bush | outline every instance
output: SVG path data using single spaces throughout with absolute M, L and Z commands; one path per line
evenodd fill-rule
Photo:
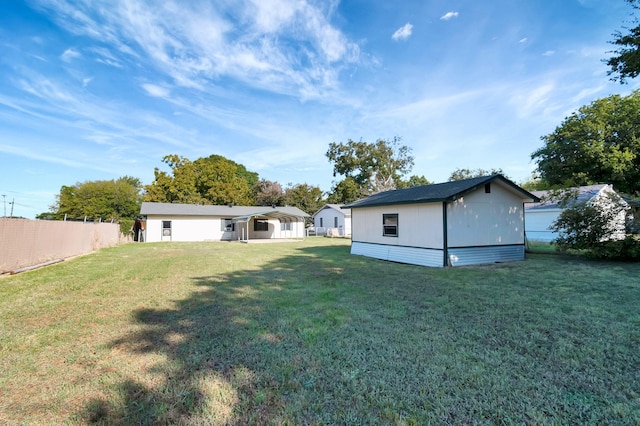
M 121 233 L 126 236 L 132 235 L 132 228 L 135 221 L 136 220 L 132 219 L 123 218 L 119 220 L 120 228 Z
M 636 261 L 640 260 L 640 239 L 631 235 L 627 235 L 625 239 L 621 240 L 614 240 L 599 242 L 588 249 L 584 254 L 591 259 L 612 260 Z

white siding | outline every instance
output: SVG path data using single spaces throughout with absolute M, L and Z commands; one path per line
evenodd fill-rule
M 524 243 L 524 222 L 523 203 L 521 197 L 506 189 L 494 182 L 491 186 L 491 192 L 486 194 L 482 188 L 448 204 L 447 215 L 447 230 L 449 247 L 465 247 L 522 244 Z
M 346 215 L 342 212 L 330 207 L 326 207 L 314 216 L 314 226 L 317 228 L 324 228 L 325 230 L 331 228 L 337 228 L 340 235 L 351 235 L 351 217 Z M 337 220 L 337 226 L 335 225 Z
M 158 217 L 148 216 L 146 226 L 146 242 L 167 241 L 192 241 L 221 240 L 223 235 L 221 228 L 220 218 L 208 218 L 181 216 Z M 162 221 L 171 221 L 171 237 L 162 237 Z
M 424 248 L 443 249 L 443 228 L 442 203 L 430 203 L 428 204 L 396 205 L 352 209 L 352 241 L 387 245 Z M 398 237 L 383 236 L 383 214 L 398 214 Z
M 525 210 L 525 226 L 527 238 L 532 241 L 550 242 L 555 239 L 558 235 L 557 233 L 550 230 L 549 228 L 558 217 L 561 210 L 557 209 L 538 210 Z
M 163 216 L 154 216 L 148 215 L 146 224 L 146 242 L 170 241 L 181 242 L 194 241 L 205 241 L 236 240 L 243 235 L 246 240 L 247 228 L 247 223 L 235 223 L 235 232 L 224 232 L 221 228 L 222 217 Z M 249 222 L 248 227 L 249 239 L 290 238 L 302 238 L 304 234 L 304 225 L 302 221 L 292 223 L 292 230 L 281 230 L 281 225 L 279 219 L 268 219 L 268 231 L 254 231 L 253 221 Z M 171 221 L 171 237 L 162 237 L 162 221 Z

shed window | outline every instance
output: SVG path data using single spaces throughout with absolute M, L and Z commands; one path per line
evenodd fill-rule
M 338 225 L 338 217 L 334 217 L 334 227 L 336 227 L 337 229 Z
M 491 185 L 490 183 L 486 183 L 485 186 L 485 193 L 491 193 Z
M 268 221 L 265 219 L 255 219 L 254 222 L 254 231 L 268 231 Z
M 221 230 L 224 231 L 235 231 L 235 223 L 232 222 L 232 219 L 228 218 L 224 218 L 226 219 L 221 219 Z
M 324 227 L 323 220 L 322 216 L 320 219 L 320 227 Z
M 171 221 L 162 221 L 162 236 L 171 236 L 171 230 L 172 226 Z
M 391 236 L 398 237 L 398 214 L 383 214 L 383 236 Z

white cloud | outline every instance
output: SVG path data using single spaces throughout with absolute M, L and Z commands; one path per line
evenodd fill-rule
M 149 95 L 156 97 L 167 97 L 170 93 L 170 91 L 166 88 L 156 85 L 146 83 L 148 84 L 143 84 L 142 86 Z
M 245 2 L 232 2 L 188 3 L 168 0 L 159 4 L 151 1 L 123 0 L 108 7 L 96 8 L 91 2 L 81 3 L 64 0 L 53 0 L 43 8 L 51 9 L 59 24 L 72 33 L 85 35 L 110 45 L 109 51 L 98 52 L 97 62 L 119 67 L 134 57 L 137 63 L 141 58 L 180 86 L 203 90 L 213 80 L 223 77 L 231 78 L 260 89 L 276 93 L 297 96 L 303 99 L 328 97 L 339 87 L 338 78 L 345 65 L 363 61 L 358 43 L 351 40 L 329 20 L 335 6 L 307 0 L 253 0 Z
M 555 51 L 553 50 L 548 50 L 543 53 L 543 56 L 551 56 L 555 54 Z
M 409 23 L 408 23 L 403 26 L 397 30 L 396 30 L 392 36 L 392 39 L 397 41 L 400 40 L 405 40 L 409 38 L 412 34 L 413 25 Z
M 79 52 L 71 48 L 69 48 L 62 54 L 60 58 L 65 62 L 69 62 L 74 59 L 78 58 L 82 56 Z
M 529 40 L 527 39 L 529 38 L 525 37 L 521 39 L 520 38 L 519 43 L 525 43 Z
M 542 115 L 547 110 L 556 108 L 552 101 L 552 97 L 553 93 L 556 88 L 556 84 L 553 80 L 538 82 L 531 86 L 525 85 L 511 96 L 510 103 L 515 106 L 517 112 L 519 117 L 523 118 Z
M 459 15 L 459 13 L 454 11 L 449 11 L 451 12 L 448 12 L 439 19 L 442 20 L 449 20 L 453 18 L 457 18 Z

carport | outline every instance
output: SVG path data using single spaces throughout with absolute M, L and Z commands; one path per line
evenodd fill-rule
M 280 236 L 281 239 L 304 239 L 304 231 L 302 235 L 298 235 L 298 227 L 290 225 L 283 228 L 282 224 L 288 224 L 296 223 L 300 221 L 304 222 L 304 217 L 302 216 L 293 215 L 288 212 L 276 209 L 240 216 L 232 218 L 232 223 L 236 223 L 240 228 L 237 233 L 239 241 L 245 242 L 249 242 L 249 225 L 253 219 L 260 218 L 267 218 L 278 219 L 281 225 Z

